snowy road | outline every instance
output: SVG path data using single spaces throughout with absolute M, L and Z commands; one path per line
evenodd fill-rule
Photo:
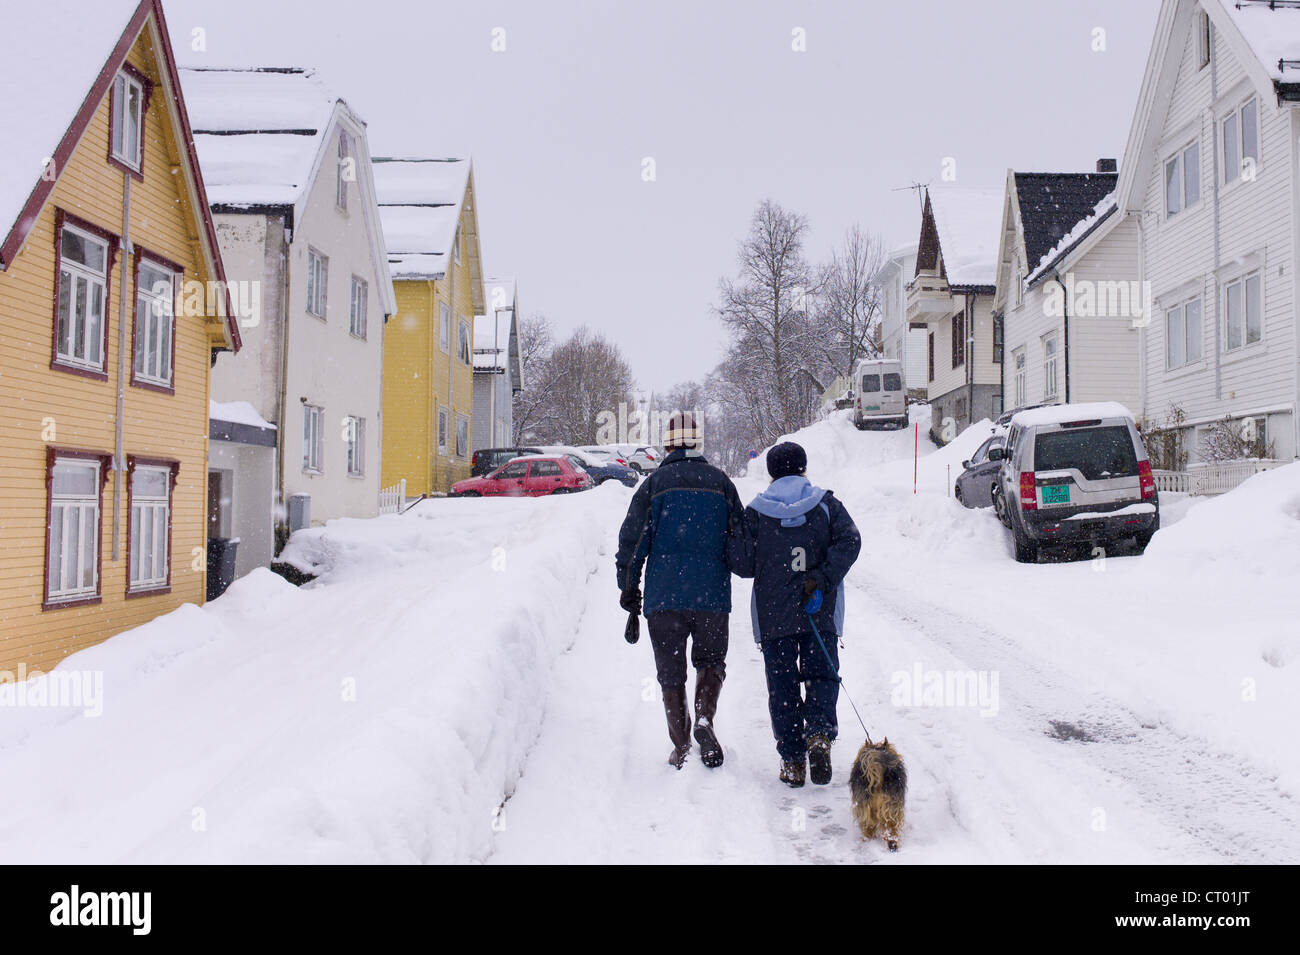
M 860 841 L 849 816 L 847 774 L 862 734 L 843 695 L 832 785 L 791 790 L 778 782 L 761 660 L 749 629 L 749 582 L 734 580 L 728 672 L 717 719 L 726 765 L 709 771 L 694 757 L 680 773 L 665 764 L 669 747 L 648 638 L 629 648 L 614 581 L 615 535 L 632 492 L 616 485 L 560 499 L 428 501 L 402 517 L 340 522 L 296 536 L 290 551 L 321 578 L 300 590 L 261 570 L 203 609 L 190 606 L 68 658 L 60 670 L 103 677 L 102 714 L 44 707 L 0 708 L 0 771 L 26 783 L 0 791 L 0 858 L 7 862 L 923 862 L 1300 862 L 1300 774 L 1292 734 L 1300 718 L 1300 595 L 1292 579 L 1300 560 L 1300 464 L 1259 475 L 1228 496 L 1206 502 L 1166 501 L 1164 525 L 1145 555 L 1019 565 L 992 514 L 963 509 L 946 494 L 950 472 L 985 436 L 971 431 L 943 450 L 923 453 L 914 495 L 911 433 L 857 433 L 839 416 L 801 432 L 814 482 L 835 490 L 859 525 L 865 546 L 848 579 L 843 677 L 874 735 L 890 737 L 909 765 L 908 827 L 899 854 Z M 737 483 L 747 502 L 765 482 L 753 475 Z

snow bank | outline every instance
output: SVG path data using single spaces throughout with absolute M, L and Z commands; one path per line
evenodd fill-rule
M 190 605 L 68 658 L 56 671 L 102 673 L 103 715 L 93 719 L 63 709 L 7 709 L 0 729 L 6 771 L 25 781 L 0 793 L 0 856 L 15 862 L 460 862 L 484 859 L 492 847 L 494 812 L 514 788 L 548 706 L 553 662 L 568 647 L 586 610 L 586 582 L 598 563 L 610 560 L 605 541 L 627 506 L 629 490 L 607 485 L 587 494 L 543 500 L 445 500 L 424 503 L 406 515 L 337 522 L 295 535 L 289 550 L 321 576 L 300 590 L 262 569 L 236 582 L 222 598 L 202 608 Z

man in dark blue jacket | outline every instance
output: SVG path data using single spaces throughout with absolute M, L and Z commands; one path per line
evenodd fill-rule
M 847 511 L 831 492 L 812 486 L 805 476 L 807 458 L 803 447 L 786 441 L 768 450 L 766 464 L 773 483 L 745 509 L 741 542 L 733 556 L 733 568 L 739 576 L 755 578 L 751 604 L 754 636 L 764 655 L 771 722 L 781 762 L 780 779 L 792 786 L 804 785 L 806 760 L 814 783 L 824 785 L 831 781 L 830 747 L 837 734 L 836 706 L 838 697 L 838 636 L 842 631 L 844 600 L 843 579 L 860 552 L 861 536 Z M 822 606 L 813 616 L 826 651 L 817 642 L 804 607 L 811 595 L 820 589 L 823 596 Z M 806 695 L 801 695 L 800 683 L 806 684 Z
M 668 455 L 637 489 L 621 528 L 616 563 L 621 606 L 630 613 L 642 612 L 640 581 L 643 564 L 646 576 L 644 606 L 673 749 L 668 762 L 679 769 L 690 750 L 691 721 L 686 700 L 686 650 L 688 637 L 692 639 L 691 662 L 696 670 L 694 735 L 706 767 L 721 766 L 724 754 L 712 726 L 725 673 L 731 593 L 727 552 L 729 535 L 739 527 L 744 511 L 736 489 L 725 473 L 707 462 L 700 451 L 701 437 L 692 414 L 679 412 L 670 418 L 663 442 Z

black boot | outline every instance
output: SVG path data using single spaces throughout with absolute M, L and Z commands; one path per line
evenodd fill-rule
M 668 762 L 675 768 L 680 769 L 690 751 L 690 736 L 691 722 L 687 706 L 686 690 L 684 686 L 662 690 L 663 700 L 670 738 L 674 748 L 670 754 Z
M 723 679 L 722 673 L 714 668 L 703 668 L 697 671 L 697 679 L 695 691 L 695 724 L 694 737 L 700 748 L 701 758 L 706 767 L 715 768 L 722 765 L 724 758 L 722 747 L 715 734 L 713 725 Z
M 826 734 L 814 734 L 809 737 L 808 744 L 808 758 L 810 774 L 812 782 L 817 785 L 826 785 L 830 783 L 832 778 L 831 751 L 831 741 Z

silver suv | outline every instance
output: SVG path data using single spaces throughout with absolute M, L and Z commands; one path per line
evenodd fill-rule
M 1005 447 L 989 451 L 989 460 L 1002 462 L 992 491 L 995 511 L 1013 535 L 1016 561 L 1036 562 L 1040 546 L 1058 543 L 1108 543 L 1132 537 L 1143 550 L 1159 526 L 1159 502 L 1148 454 L 1129 410 L 1116 403 L 1053 405 L 1016 413 L 1011 419 Z

